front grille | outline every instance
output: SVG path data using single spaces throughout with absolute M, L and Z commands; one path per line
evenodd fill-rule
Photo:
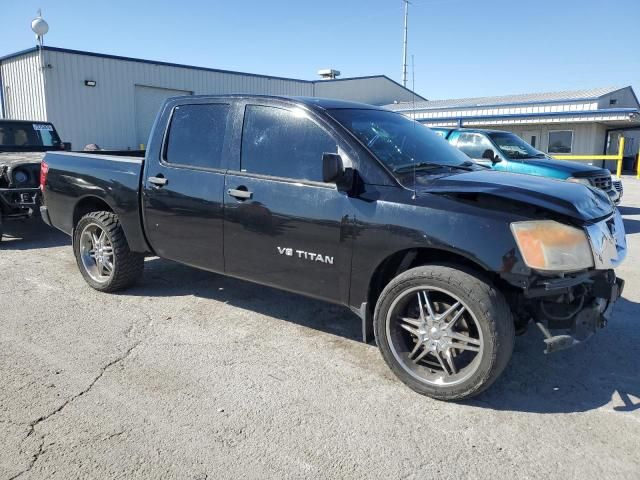
M 614 181 L 613 184 L 614 188 L 619 192 L 621 192 L 623 188 L 622 183 L 621 181 Z
M 589 178 L 589 180 L 594 187 L 607 191 L 611 189 L 612 185 L 611 176 L 609 175 L 600 176 Z

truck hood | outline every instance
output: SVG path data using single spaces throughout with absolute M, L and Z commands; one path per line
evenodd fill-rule
M 531 166 L 554 169 L 555 170 L 565 172 L 568 176 L 588 177 L 602 175 L 607 175 L 611 174 L 608 170 L 583 163 L 564 160 L 560 160 L 545 158 L 530 158 L 522 160 L 522 163 Z M 520 162 L 520 160 L 513 160 L 510 162 Z
M 490 170 L 481 170 L 438 177 L 420 176 L 416 178 L 416 189 L 418 193 L 443 194 L 483 194 L 501 198 L 507 201 L 513 201 L 528 204 L 585 222 L 611 215 L 613 207 L 607 195 L 599 190 L 581 184 L 528 175 L 501 172 Z
M 29 164 L 37 164 L 41 163 L 42 159 L 44 158 L 45 152 L 11 152 L 13 153 L 0 152 L 0 168 L 4 166 L 10 167 L 9 166 L 13 167 L 18 165 Z

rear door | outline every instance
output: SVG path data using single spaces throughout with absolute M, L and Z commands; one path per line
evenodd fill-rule
M 162 142 L 162 148 L 152 149 L 148 155 L 143 182 L 143 208 L 145 228 L 149 242 L 156 253 L 165 258 L 214 271 L 224 271 L 223 244 L 223 206 L 224 174 L 228 153 L 227 133 L 229 129 L 231 105 L 224 103 L 195 103 L 175 106 L 170 114 L 169 125 Z
M 322 153 L 338 153 L 337 141 L 327 128 L 307 112 L 295 107 L 250 104 L 245 107 L 239 164 L 227 173 L 225 191 L 225 226 L 224 243 L 226 272 L 238 277 L 334 301 L 346 301 L 349 281 L 351 241 L 345 232 L 349 225 L 349 198 L 332 184 L 322 183 Z

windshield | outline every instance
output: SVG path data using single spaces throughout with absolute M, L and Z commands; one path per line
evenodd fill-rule
M 393 172 L 400 172 L 411 167 L 422 168 L 435 165 L 452 167 L 467 166 L 471 163 L 467 156 L 458 150 L 450 146 L 448 142 L 425 126 L 400 114 L 383 110 L 353 109 L 333 109 L 329 112 L 335 119 L 352 133 L 381 161 Z
M 25 149 L 31 147 L 50 147 L 59 146 L 61 142 L 51 123 L 12 122 L 0 122 L 0 146 L 5 147 L 16 147 L 21 149 Z
M 508 132 L 502 133 L 491 132 L 489 135 L 493 141 L 498 147 L 504 155 L 510 159 L 537 158 L 543 158 L 547 156 L 544 153 L 537 150 L 516 135 Z

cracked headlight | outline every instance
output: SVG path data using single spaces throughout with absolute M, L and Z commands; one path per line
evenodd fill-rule
M 527 266 L 533 269 L 552 272 L 563 271 L 574 271 L 593 267 L 594 263 L 592 251 L 588 238 L 583 230 L 551 220 L 544 220 L 540 221 L 532 221 L 514 222 L 510 226 L 521 254 Z

